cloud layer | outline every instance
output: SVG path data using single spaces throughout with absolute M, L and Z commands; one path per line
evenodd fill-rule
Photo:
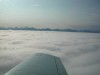
M 35 53 L 44 53 L 51 54 L 57 56 L 59 56 L 63 62 L 66 69 L 69 75 L 100 75 L 100 55 L 100 34 L 94 33 L 80 33 L 62 32 L 47 32 L 41 31 L 43 32 L 37 31 L 14 31 L 8 30 L 10 31 L 0 31 L 0 75 L 2 75 L 8 71 L 16 65 L 21 62 L 27 58 L 31 55 Z

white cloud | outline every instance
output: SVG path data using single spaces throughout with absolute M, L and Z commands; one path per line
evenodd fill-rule
M 35 53 L 46 53 L 51 54 L 57 56 L 59 56 L 63 62 L 67 71 L 69 74 L 70 75 L 100 75 L 100 72 L 98 71 L 100 68 L 99 64 L 100 64 L 100 46 L 100 35 L 96 33 L 78 33 L 60 32 L 51 32 L 29 31 L 13 31 L 9 30 L 11 31 L 0 31 L 0 75 L 2 75 L 2 73 L 4 73 L 9 70 L 17 64 L 21 62 L 25 59 L 31 55 Z

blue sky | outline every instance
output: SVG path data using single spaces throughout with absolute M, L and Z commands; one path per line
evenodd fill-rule
M 0 0 L 0 26 L 9 27 L 9 26 L 12 27 L 18 26 L 19 27 L 26 27 L 24 26 L 31 27 L 37 27 L 42 28 L 46 27 L 55 28 L 71 28 L 92 29 L 99 30 L 100 28 L 100 1 L 98 0 Z

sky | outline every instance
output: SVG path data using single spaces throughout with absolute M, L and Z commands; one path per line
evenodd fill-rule
M 48 27 L 49 28 L 71 28 L 86 29 L 99 30 L 100 28 L 100 0 L 0 0 L 0 27 L 31 27 L 44 28 Z
M 65 68 L 68 73 L 68 75 L 100 75 L 100 34 L 98 33 L 81 33 L 63 32 L 57 32 L 35 31 L 16 31 L 10 30 L 4 31 L 6 30 L 1 30 L 0 33 L 0 75 L 3 75 L 13 68 L 13 67 L 22 62 L 32 55 L 36 53 L 44 53 L 53 55 L 61 58 L 61 60 L 63 63 Z

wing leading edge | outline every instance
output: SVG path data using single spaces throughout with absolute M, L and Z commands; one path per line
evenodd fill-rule
M 39 53 L 32 56 L 32 57 L 18 65 L 11 70 L 7 73 L 4 75 L 68 75 L 60 59 L 60 58 L 50 55 L 46 54 Z

